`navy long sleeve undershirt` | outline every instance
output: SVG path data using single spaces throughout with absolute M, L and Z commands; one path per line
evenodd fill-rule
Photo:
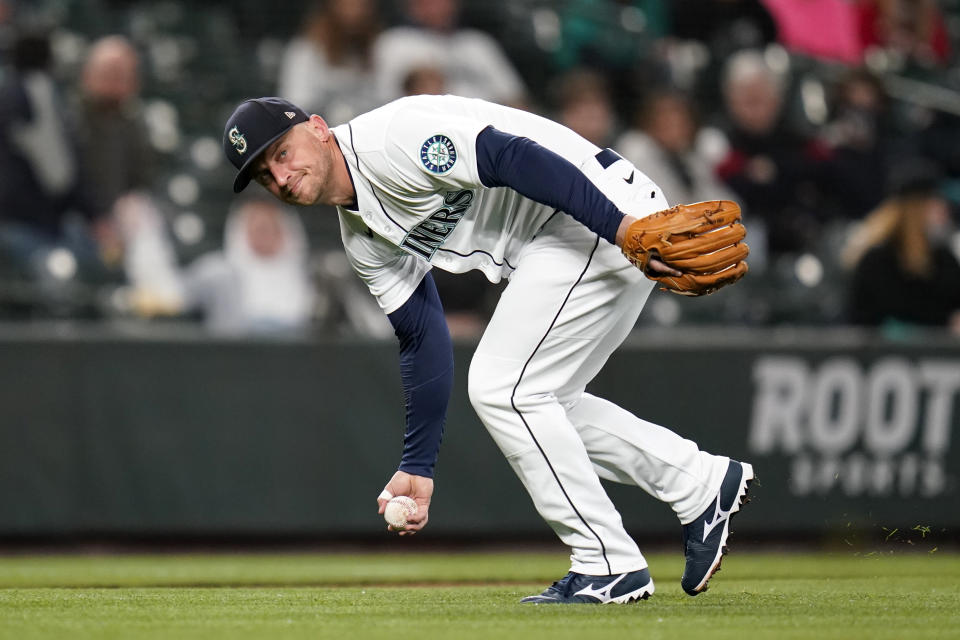
M 403 455 L 399 469 L 415 475 L 432 477 L 442 436 L 446 412 L 452 386 L 454 362 L 450 337 L 439 297 L 432 276 L 428 272 L 410 298 L 396 311 L 388 315 L 400 343 L 400 368 L 406 406 L 406 426 Z
M 488 187 L 509 187 L 531 199 L 564 211 L 612 244 L 624 215 L 576 166 L 561 156 L 527 138 L 511 135 L 490 126 L 478 133 L 476 144 L 478 171 L 482 183 Z
M 452 346 L 441 303 L 431 275 L 427 273 L 411 297 L 398 309 L 388 316 L 400 343 L 401 376 L 406 404 L 406 427 L 402 460 L 399 469 L 411 474 L 432 477 L 440 446 L 453 377 Z M 486 187 L 508 187 L 531 199 L 564 211 L 612 244 L 624 214 L 572 163 L 527 138 L 510 135 L 488 126 L 477 137 L 476 146 L 479 177 Z

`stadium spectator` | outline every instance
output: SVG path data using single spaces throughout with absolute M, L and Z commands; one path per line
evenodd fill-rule
M 950 42 L 943 16 L 934 0 L 860 0 L 857 4 L 859 15 L 860 39 L 864 48 L 879 47 L 897 55 L 905 62 L 913 62 L 923 66 L 943 65 L 950 59 Z
M 704 155 L 696 147 L 697 135 L 699 127 L 691 102 L 685 95 L 672 91 L 660 91 L 650 96 L 637 114 L 635 127 L 624 133 L 617 142 L 614 148 L 652 179 L 661 188 L 669 204 L 688 203 L 716 199 L 736 200 L 736 196 L 714 174 Z
M 207 328 L 213 333 L 235 335 L 278 335 L 301 333 L 309 328 L 313 310 L 314 292 L 307 265 L 308 249 L 305 234 L 298 217 L 275 202 L 260 197 L 244 200 L 230 213 L 226 224 L 223 250 L 202 256 L 186 269 L 183 280 L 186 307 L 201 310 Z
M 300 34 L 288 43 L 283 54 L 277 90 L 280 95 L 310 112 L 323 113 L 335 123 L 343 122 L 383 102 L 378 92 L 373 62 L 374 44 L 380 32 L 380 21 L 375 0 L 325 0 L 311 5 Z
M 600 71 L 605 75 L 614 105 L 619 113 L 626 113 L 638 102 L 645 87 L 664 81 L 667 75 L 662 60 L 662 39 L 669 34 L 669 0 L 569 0 L 559 4 L 560 33 L 552 54 L 555 70 L 566 72 L 576 68 L 587 67 Z
M 674 68 L 674 84 L 693 91 L 699 104 L 719 104 L 722 99 L 720 83 L 725 62 L 738 51 L 746 49 L 762 49 L 777 40 L 777 29 L 772 17 L 760 0 L 671 0 L 669 4 L 672 41 L 670 57 Z M 688 68 L 679 73 L 677 67 L 681 60 Z M 677 43 L 687 44 L 685 48 Z
M 460 96 L 481 98 L 504 104 L 520 106 L 526 103 L 526 90 L 518 74 L 496 41 L 486 33 L 457 26 L 460 8 L 459 0 L 406 0 L 406 17 L 409 23 L 386 30 L 379 38 L 374 49 L 374 65 L 378 80 L 377 85 L 383 98 L 388 100 L 399 97 L 403 94 L 403 81 L 413 69 L 436 65 L 444 74 L 449 92 Z
M 69 131 L 56 84 L 49 70 L 51 59 L 50 45 L 46 35 L 27 33 L 19 35 L 12 50 L 12 73 L 4 76 L 0 92 L 0 250 L 24 276 L 51 284 L 71 279 L 76 275 L 97 278 L 105 274 L 93 230 L 100 224 L 84 193 L 79 174 L 75 142 Z
M 108 212 L 119 197 L 132 191 L 148 189 L 151 185 L 151 171 L 154 163 L 139 97 L 140 91 L 139 56 L 131 43 L 124 37 L 115 35 L 100 39 L 91 46 L 81 76 L 81 93 L 78 107 L 76 128 L 84 172 L 83 176 L 89 187 L 93 205 L 100 211 Z
M 897 145 L 891 133 L 886 97 L 881 81 L 867 70 L 855 69 L 844 74 L 836 86 L 831 119 L 823 129 L 820 137 L 831 150 L 828 171 L 824 173 L 826 189 L 836 201 L 841 215 L 859 218 L 878 205 L 883 196 L 883 190 L 877 187 L 877 176 L 888 175 L 888 159 Z
M 787 125 L 784 107 L 786 80 L 771 69 L 758 51 L 746 50 L 737 53 L 728 61 L 723 78 L 723 91 L 727 120 L 721 131 L 726 135 L 727 152 L 716 167 L 716 172 L 736 194 L 752 221 L 763 220 L 765 227 L 770 254 L 798 251 L 814 243 L 819 230 L 821 202 L 817 187 L 828 152 L 825 147 L 795 132 Z
M 932 171 L 925 176 L 908 175 L 900 186 L 871 213 L 851 237 L 843 255 L 846 264 L 854 269 L 849 296 L 849 319 L 856 324 L 874 326 L 904 324 L 949 327 L 960 334 L 960 264 L 948 245 L 954 231 L 949 206 L 939 192 Z
M 557 112 L 555 119 L 599 147 L 608 147 L 612 142 L 617 123 L 607 84 L 603 76 L 592 70 L 581 68 L 566 73 L 557 80 L 556 87 Z
M 179 272 L 177 254 L 164 218 L 152 199 L 145 192 L 132 192 L 118 198 L 114 205 L 114 220 L 123 243 L 124 270 L 133 296 L 131 301 L 137 312 L 143 316 L 174 315 L 180 312 L 183 304 L 183 292 Z
M 118 210 L 117 203 L 131 203 L 131 199 L 124 197 L 134 194 L 145 199 L 152 184 L 154 160 L 139 98 L 140 86 L 139 57 L 133 45 L 123 36 L 114 35 L 97 40 L 90 49 L 82 71 L 79 100 L 75 110 L 74 129 L 77 135 L 81 174 L 90 202 L 99 218 L 98 231 L 102 253 L 108 262 L 113 263 L 121 258 L 124 244 L 117 220 L 119 216 L 134 215 Z
M 403 81 L 403 93 L 406 96 L 419 95 L 443 95 L 445 92 L 446 80 L 443 72 L 433 66 L 425 66 L 411 69 Z
M 810 55 L 837 60 L 853 65 L 861 64 L 872 49 L 884 49 L 893 54 L 893 66 L 898 67 L 911 61 L 923 66 L 942 64 L 949 59 L 950 45 L 944 19 L 934 0 L 808 0 L 802 3 L 791 0 L 763 0 L 777 21 L 780 41 L 791 50 Z

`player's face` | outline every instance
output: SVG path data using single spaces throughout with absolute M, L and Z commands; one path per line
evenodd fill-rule
M 328 188 L 333 157 L 325 142 L 331 134 L 320 117 L 314 116 L 311 120 L 297 125 L 266 149 L 254 169 L 253 178 L 277 198 L 290 204 L 299 205 L 311 205 L 322 201 Z

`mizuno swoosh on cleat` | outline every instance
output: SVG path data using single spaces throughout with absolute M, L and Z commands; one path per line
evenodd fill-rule
M 731 460 L 715 500 L 698 518 L 683 526 L 684 549 L 686 560 L 685 570 L 681 579 L 681 586 L 688 595 L 694 596 L 706 590 L 709 579 L 719 570 L 723 556 L 727 551 L 730 518 L 738 512 L 745 499 L 750 484 L 754 477 L 752 465 Z
M 647 568 L 640 570 L 607 576 L 593 576 L 571 572 L 539 594 L 526 597 L 521 600 L 522 603 L 539 604 L 569 604 L 578 603 L 601 604 L 622 604 L 645 599 L 654 593 L 654 584 Z

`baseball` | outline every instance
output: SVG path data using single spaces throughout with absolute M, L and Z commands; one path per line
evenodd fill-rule
M 396 529 L 402 529 L 407 523 L 409 517 L 417 513 L 418 508 L 416 502 L 411 498 L 407 496 L 396 496 L 389 500 L 384 511 L 384 518 L 389 525 Z

